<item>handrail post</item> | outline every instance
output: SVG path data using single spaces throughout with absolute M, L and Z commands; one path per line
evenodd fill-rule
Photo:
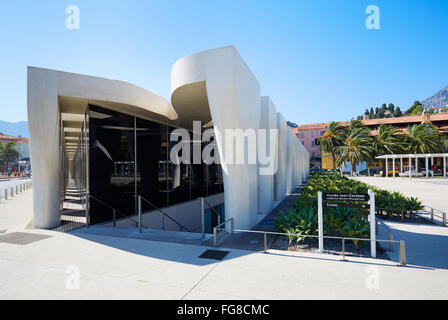
M 142 231 L 142 216 L 141 218 L 142 210 L 141 201 L 141 197 L 142 196 L 138 195 L 138 226 L 140 234 Z
M 113 209 L 113 225 L 115 228 L 116 224 L 116 209 Z
M 267 235 L 265 231 L 264 234 L 264 253 L 267 253 Z
M 216 247 L 217 247 L 217 235 L 218 237 L 217 231 L 217 227 L 214 227 L 213 230 L 213 246 Z
M 85 211 L 86 223 L 86 227 L 89 228 L 89 198 L 91 196 L 87 193 L 86 192 L 85 203 Z
M 204 198 L 202 197 L 200 198 L 201 212 L 201 217 L 202 233 L 202 238 L 205 239 L 205 220 L 204 203 Z
M 399 253 L 400 261 L 400 265 L 406 265 L 406 260 L 405 245 L 405 241 L 401 240 L 400 241 L 400 247 Z
M 435 209 L 431 208 L 431 221 L 433 221 L 434 215 L 434 210 Z
M 372 190 L 368 190 L 370 206 L 370 215 L 369 213 L 370 219 L 370 230 L 371 250 L 371 256 L 372 258 L 376 258 L 376 227 L 375 206 L 375 194 Z
M 345 260 L 345 239 L 343 236 L 342 241 L 342 260 Z
M 393 233 L 391 232 L 389 232 L 389 248 L 392 253 L 393 251 L 393 238 L 394 240 L 393 236 Z
M 442 219 L 442 224 L 443 226 L 447 226 L 446 216 L 446 212 L 443 212 Z

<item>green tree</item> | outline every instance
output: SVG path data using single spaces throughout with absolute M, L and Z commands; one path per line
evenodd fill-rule
M 405 135 L 406 147 L 405 147 L 408 152 L 417 154 L 422 153 L 439 152 L 441 144 L 441 139 L 438 131 L 432 127 L 426 124 L 418 124 L 408 128 L 408 133 Z
M 410 113 L 410 115 L 420 115 L 423 111 L 423 106 L 421 105 L 417 105 L 417 107 L 416 105 Z
M 319 143 L 323 152 L 329 153 L 332 155 L 333 167 L 336 168 L 335 155 L 336 147 L 341 145 L 343 143 L 345 128 L 337 122 L 334 121 L 329 124 L 328 129 L 322 136 L 317 139 Z
M 352 175 L 356 170 L 356 165 L 360 162 L 369 160 L 373 157 L 374 153 L 374 149 L 372 143 L 372 139 L 369 133 L 369 131 L 366 127 L 357 125 L 354 119 L 349 127 L 343 144 L 335 148 L 335 152 L 338 154 L 338 158 L 336 162 L 337 166 L 350 162 L 352 166 Z
M 390 114 L 394 114 L 395 108 L 395 107 L 391 102 L 388 106 L 387 110 L 388 110 L 392 113 Z
M 394 117 L 398 117 L 402 116 L 402 113 L 400 107 L 396 107 L 394 113 Z
M 376 154 L 379 155 L 398 153 L 403 151 L 403 145 L 401 137 L 402 137 L 401 131 L 397 128 L 393 126 L 389 125 L 381 124 L 378 128 L 378 132 L 376 136 L 373 137 L 373 146 Z
M 364 127 L 364 126 L 361 120 L 355 119 L 357 120 L 352 119 L 349 123 L 348 127 L 345 128 L 346 133 L 349 133 L 354 130 L 358 128 L 360 128 Z
M 383 124 L 378 127 L 378 131 L 377 135 L 373 137 L 373 147 L 375 155 L 382 155 L 389 154 L 400 153 L 404 150 L 403 135 L 399 129 L 393 126 Z M 385 160 L 383 163 L 383 171 L 385 175 L 387 169 L 385 166 Z
M 423 107 L 420 101 L 416 100 L 412 106 L 406 111 L 406 114 L 414 115 L 419 114 L 423 111 Z
M 0 144 L 0 157 L 2 158 L 5 170 L 7 168 L 9 161 L 18 159 L 19 155 L 18 151 L 15 148 L 17 144 L 16 142 L 9 142 L 5 144 Z

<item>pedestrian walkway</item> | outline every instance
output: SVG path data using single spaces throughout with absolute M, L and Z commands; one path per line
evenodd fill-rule
M 433 179 L 415 178 L 411 179 L 407 178 L 361 177 L 355 177 L 353 179 L 387 190 L 400 192 L 407 196 L 417 197 L 425 205 L 436 209 L 434 219 L 441 224 L 442 219 L 442 215 L 437 209 L 448 214 L 448 180 L 440 179 Z M 424 215 L 425 217 L 429 217 L 429 215 Z
M 442 269 L 448 269 L 448 228 L 429 224 L 404 223 L 385 220 L 380 220 L 381 225 L 385 225 L 385 228 L 379 228 L 378 239 L 389 239 L 389 231 L 392 232 L 394 239 L 405 240 L 406 250 L 406 261 L 408 265 L 412 265 L 422 267 Z M 394 262 L 399 260 L 398 253 L 399 255 L 398 245 L 394 245 L 393 251 L 388 251 L 389 256 Z M 380 244 L 387 249 L 390 244 Z
M 264 233 L 250 233 L 246 232 L 242 233 L 235 233 L 229 234 L 223 230 L 218 236 L 219 240 L 218 247 L 223 248 L 228 248 L 244 250 L 259 251 L 264 251 Z M 291 193 L 286 196 L 265 218 L 250 230 L 259 231 L 274 231 L 274 223 L 277 217 L 283 212 L 289 210 L 294 202 L 300 194 L 301 187 L 298 187 Z M 269 248 L 275 239 L 277 235 L 266 234 L 267 248 Z M 211 239 L 203 244 L 209 246 L 213 244 L 213 239 Z
M 29 189 L 22 193 L 17 194 L 14 198 L 6 200 L 0 204 L 0 230 L 23 229 L 27 227 L 32 225 L 32 210 L 33 190 Z

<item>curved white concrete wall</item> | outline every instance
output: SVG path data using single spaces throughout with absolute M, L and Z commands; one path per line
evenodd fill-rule
M 269 131 L 273 129 L 277 129 L 276 120 L 276 107 L 269 97 L 263 95 L 261 102 L 260 129 L 265 129 L 267 137 L 266 140 L 266 154 L 274 161 L 273 168 L 277 167 L 276 163 L 278 151 L 277 150 L 278 141 L 270 141 Z M 259 174 L 258 179 L 258 203 L 259 207 L 258 212 L 264 214 L 268 213 L 272 210 L 274 202 L 274 180 L 275 170 L 272 175 L 264 175 Z M 271 151 L 270 147 L 274 148 Z
M 52 228 L 60 224 L 60 210 L 61 168 L 60 157 L 61 147 L 63 143 L 60 139 L 60 119 L 59 100 L 60 96 L 120 103 L 132 106 L 142 112 L 149 112 L 161 115 L 170 120 L 177 119 L 177 114 L 169 102 L 163 98 L 139 87 L 125 82 L 40 68 L 28 67 L 27 82 L 27 89 L 28 93 L 27 102 L 28 117 L 30 140 L 31 162 L 33 173 L 33 200 L 34 222 L 35 228 Z
M 225 129 L 258 129 L 260 125 L 260 85 L 234 47 L 227 47 L 198 53 L 184 57 L 175 63 L 172 69 L 172 94 L 178 88 L 196 82 L 205 81 L 208 102 L 208 106 L 201 106 L 205 108 L 209 107 L 217 138 L 221 132 L 224 137 Z M 226 219 L 233 217 L 235 228 L 250 228 L 257 222 L 258 200 L 258 164 L 252 164 L 230 164 L 224 161 L 228 156 L 224 147 L 225 142 L 223 137 L 217 142 L 223 173 Z
M 279 133 L 278 138 L 278 167 L 277 172 L 274 178 L 275 183 L 276 201 L 282 201 L 286 194 L 286 165 L 287 143 L 287 125 L 285 120 L 281 113 L 277 112 L 276 117 L 276 125 Z

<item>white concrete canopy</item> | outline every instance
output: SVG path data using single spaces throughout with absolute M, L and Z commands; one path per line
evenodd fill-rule
M 309 154 L 292 131 L 269 97 L 260 97 L 260 84 L 234 47 L 230 46 L 197 53 L 182 58 L 173 65 L 171 73 L 171 102 L 142 88 L 126 82 L 33 67 L 28 67 L 28 112 L 34 191 L 34 226 L 38 228 L 52 228 L 60 223 L 61 190 L 63 194 L 68 174 L 79 146 L 80 132 L 85 132 L 88 147 L 88 127 L 85 123 L 84 116 L 90 104 L 179 128 L 191 129 L 193 120 L 202 120 L 202 128 L 210 127 L 214 128 L 223 175 L 225 211 L 225 219 L 234 218 L 234 228 L 251 228 L 259 221 L 260 213 L 268 213 L 273 207 L 275 202 L 281 200 L 309 175 Z M 243 164 L 229 163 L 225 160 L 232 155 L 235 159 L 236 145 L 228 153 L 224 147 L 226 129 L 256 130 L 261 129 L 278 129 L 278 139 L 275 150 L 267 150 L 276 165 L 275 175 L 261 175 L 259 162 L 249 163 L 247 153 Z M 84 166 L 86 181 L 88 176 L 88 163 Z
M 75 120 L 73 114 L 84 114 L 89 102 L 95 102 L 112 107 L 127 106 L 133 109 L 135 113 L 142 115 L 149 115 L 156 114 L 168 120 L 177 120 L 177 114 L 169 102 L 161 97 L 132 84 L 114 80 L 33 67 L 28 67 L 27 86 L 28 94 L 27 98 L 31 162 L 33 170 L 34 198 L 33 202 L 34 218 L 34 227 L 39 228 L 51 228 L 60 224 L 60 205 L 61 169 L 60 155 L 65 141 L 61 141 L 61 126 L 65 134 L 74 133 L 79 136 L 81 129 L 81 122 Z

